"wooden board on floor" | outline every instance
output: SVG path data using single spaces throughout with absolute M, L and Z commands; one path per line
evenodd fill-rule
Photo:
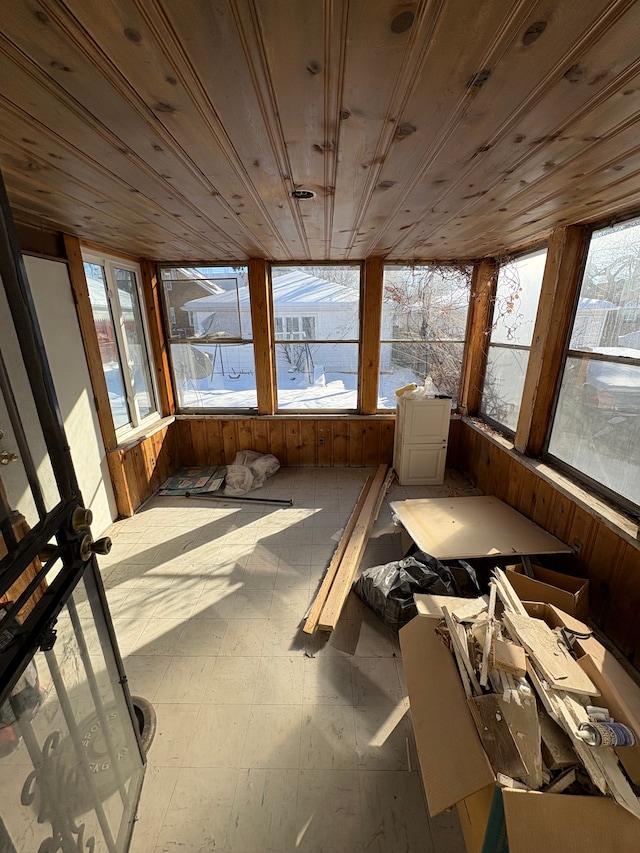
M 318 625 L 322 630 L 334 630 L 356 574 L 373 525 L 380 492 L 383 486 L 387 471 L 387 465 L 381 465 L 378 469 L 371 487 L 354 528 L 353 533 L 343 556 L 339 569 L 324 606 Z
M 307 617 L 303 629 L 304 633 L 311 634 L 315 632 L 323 608 L 341 564 L 342 559 L 350 541 L 361 511 L 373 483 L 374 478 L 369 476 L 362 489 L 357 502 L 346 526 L 323 579 L 322 583 Z
M 571 548 L 499 499 L 491 496 L 475 496 L 471 497 L 432 499 L 413 499 L 391 503 L 391 509 L 418 547 L 423 551 L 441 560 L 447 559 L 536 554 L 569 553 Z

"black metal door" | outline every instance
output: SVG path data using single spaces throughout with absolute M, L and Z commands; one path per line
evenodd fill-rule
M 122 853 L 128 844 L 145 766 L 125 677 L 94 554 L 96 547 L 90 532 L 90 515 L 83 506 L 5 191 L 0 177 L 0 518 L 0 850 L 78 853 L 82 850 Z

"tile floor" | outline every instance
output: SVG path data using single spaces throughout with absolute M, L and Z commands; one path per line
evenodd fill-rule
M 352 593 L 335 633 L 306 637 L 299 626 L 334 549 L 336 532 L 346 524 L 369 469 L 282 469 L 253 497 L 293 498 L 293 507 L 166 497 L 154 498 L 135 516 L 112 526 L 113 550 L 100 564 L 132 693 L 151 699 L 157 714 L 157 732 L 148 756 L 148 765 L 131 853 L 359 853 L 460 852 L 464 849 L 455 812 L 427 819 L 411 731 L 398 640 Z M 422 496 L 474 494 L 465 479 L 450 471 L 442 488 L 391 488 L 366 552 L 363 567 L 400 558 L 398 538 L 394 533 L 387 501 Z

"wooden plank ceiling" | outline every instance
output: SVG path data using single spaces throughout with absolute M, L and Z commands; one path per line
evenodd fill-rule
M 413 4 L 377 0 L 135 0 L 0 0 L 2 27 L 0 37 L 0 160 L 16 218 L 141 256 L 164 260 L 322 259 L 343 260 L 379 255 L 393 259 L 474 258 L 542 239 L 556 226 L 617 215 L 640 207 L 640 47 L 640 4 L 631 0 L 419 0 Z M 314 191 L 314 199 L 298 202 L 289 195 L 294 188 Z

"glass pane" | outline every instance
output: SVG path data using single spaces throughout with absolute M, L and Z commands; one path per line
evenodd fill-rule
M 279 409 L 325 409 L 344 410 L 357 409 L 358 358 L 358 345 L 338 343 L 316 344 L 276 344 L 277 389 Z
M 8 699 L 0 708 L 0 800 L 3 809 L 0 836 L 3 851 L 86 850 L 123 853 L 127 848 L 144 770 L 129 711 L 124 696 L 91 569 L 61 612 L 56 625 L 57 639 L 51 651 L 35 654 Z
M 516 430 L 529 354 L 529 350 L 489 346 L 489 350 L 482 397 L 481 412 L 512 431 Z
M 251 340 L 251 318 L 247 267 L 183 267 L 162 269 L 161 275 L 164 286 L 165 302 L 168 309 L 170 334 L 173 339 L 206 338 L 229 338 Z
M 570 344 L 570 348 L 588 351 L 609 352 L 609 347 L 619 347 L 640 349 L 640 224 L 637 220 L 593 233 L 591 240 Z
M 272 268 L 272 285 L 275 320 L 284 319 L 282 333 L 286 339 L 295 339 L 310 340 L 308 336 L 312 334 L 314 340 L 321 341 L 333 340 L 358 341 L 359 334 L 360 270 L 358 266 L 328 266 L 276 267 Z
M 134 391 L 140 419 L 144 418 L 156 410 L 150 376 L 146 343 L 140 307 L 135 275 L 133 271 L 120 269 L 115 266 L 114 271 L 116 280 L 123 326 L 126 335 L 127 353 Z
M 498 279 L 491 337 L 491 342 L 530 346 L 532 339 L 547 253 L 546 249 L 517 259 L 500 267 Z
M 406 341 L 417 340 L 439 341 L 443 340 L 464 341 L 470 292 L 471 268 L 463 269 L 429 266 L 384 266 L 384 293 L 382 315 L 381 339 Z
M 391 409 L 396 407 L 395 390 L 409 383 L 424 384 L 425 379 L 429 374 L 439 393 L 452 396 L 452 408 L 457 406 L 462 363 L 463 344 L 445 342 L 441 343 L 382 343 L 381 348 L 378 408 Z
M 566 364 L 548 451 L 556 457 L 635 504 L 640 505 L 640 366 L 569 357 Z
M 223 343 L 204 344 L 174 343 L 171 347 L 171 355 L 180 408 L 257 408 L 257 402 L 254 351 L 253 344 L 236 345 Z
M 131 418 L 128 407 L 111 312 L 107 294 L 106 282 L 103 267 L 97 264 L 85 262 L 84 267 L 95 326 L 114 424 L 116 429 L 131 423 Z

